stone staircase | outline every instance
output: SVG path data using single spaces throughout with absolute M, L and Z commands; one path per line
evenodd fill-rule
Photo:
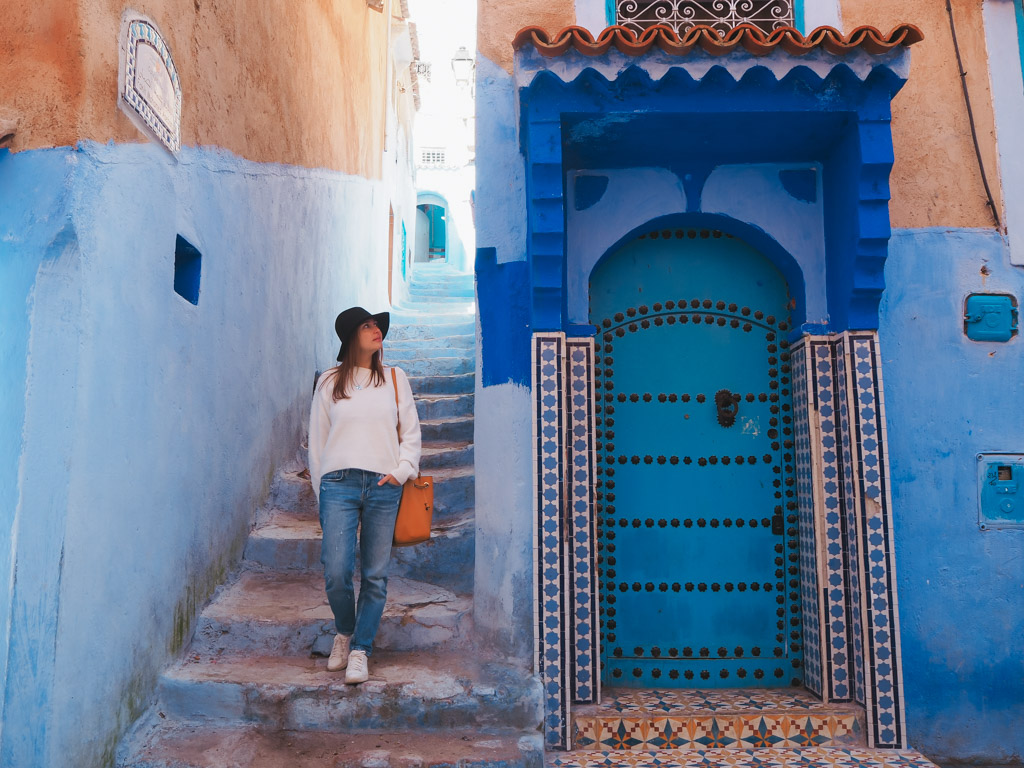
M 369 681 L 359 686 L 344 685 L 344 675 L 325 671 L 334 629 L 323 587 L 316 502 L 300 462 L 284 470 L 275 479 L 267 505 L 257 514 L 240 569 L 202 612 L 186 656 L 160 676 L 156 702 L 120 746 L 117 764 L 123 768 L 228 768 L 317 766 L 375 768 L 434 765 L 539 768 L 544 760 L 538 729 L 543 708 L 539 681 L 520 668 L 485 658 L 472 645 L 472 585 L 474 556 L 473 417 L 475 319 L 472 276 L 452 273 L 442 264 L 418 267 L 408 307 L 393 310 L 384 362 L 402 367 L 409 375 L 421 419 L 424 442 L 421 470 L 435 477 L 434 538 L 428 543 L 394 551 L 386 608 L 371 660 Z

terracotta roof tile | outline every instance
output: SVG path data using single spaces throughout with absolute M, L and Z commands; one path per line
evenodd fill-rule
M 791 55 L 800 56 L 820 48 L 830 54 L 842 55 L 858 49 L 873 55 L 883 54 L 899 46 L 909 46 L 923 40 L 923 34 L 916 26 L 909 24 L 898 25 L 886 36 L 874 27 L 862 26 L 845 35 L 831 27 L 819 27 L 805 36 L 793 27 L 783 27 L 768 34 L 751 24 L 742 24 L 721 35 L 710 26 L 694 26 L 680 36 L 667 25 L 656 25 L 646 29 L 638 36 L 630 29 L 619 25 L 606 28 L 595 39 L 587 29 L 577 26 L 567 27 L 551 37 L 541 27 L 526 27 L 516 34 L 512 46 L 517 50 L 532 44 L 542 56 L 553 57 L 564 55 L 571 47 L 588 57 L 604 54 L 613 46 L 621 52 L 630 55 L 642 55 L 656 47 L 668 53 L 682 56 L 689 54 L 698 48 L 712 55 L 725 55 L 739 48 L 759 57 L 780 49 Z

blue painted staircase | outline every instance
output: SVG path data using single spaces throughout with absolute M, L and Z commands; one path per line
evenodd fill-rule
M 387 605 L 371 662 L 371 679 L 361 686 L 345 686 L 343 674 L 326 672 L 326 659 L 333 637 L 333 620 L 323 592 L 319 528 L 315 500 L 301 462 L 284 469 L 276 478 L 267 503 L 257 514 L 241 567 L 202 612 L 186 656 L 160 676 L 156 702 L 122 743 L 116 763 L 123 768 L 192 768 L 310 766 L 377 768 L 431 765 L 540 768 L 544 758 L 538 729 L 543 708 L 540 684 L 517 668 L 482 659 L 471 650 L 474 550 L 473 399 L 475 372 L 475 318 L 472 275 L 454 273 L 444 265 L 418 265 L 407 306 L 393 310 L 384 363 L 401 366 L 409 375 L 420 415 L 424 442 L 421 470 L 435 477 L 434 538 L 426 544 L 395 550 Z

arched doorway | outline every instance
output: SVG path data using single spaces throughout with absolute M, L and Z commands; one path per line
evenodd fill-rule
M 421 195 L 417 205 L 417 228 L 415 261 L 420 262 L 445 261 L 448 256 L 448 214 L 447 205 L 440 197 L 432 196 L 425 198 Z
M 595 268 L 590 279 L 590 317 L 598 329 L 596 366 L 599 412 L 597 424 L 598 499 L 597 516 L 602 678 L 606 685 L 652 687 L 761 687 L 799 685 L 803 679 L 799 558 L 789 343 L 791 297 L 784 277 L 772 262 L 741 240 L 715 230 L 675 229 L 644 233 L 606 256 Z

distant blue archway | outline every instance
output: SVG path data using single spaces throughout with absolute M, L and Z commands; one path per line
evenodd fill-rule
M 449 228 L 448 224 L 449 208 L 447 200 L 442 196 L 433 192 L 420 192 L 417 196 L 417 221 L 414 260 L 419 262 L 446 261 L 449 254 Z

